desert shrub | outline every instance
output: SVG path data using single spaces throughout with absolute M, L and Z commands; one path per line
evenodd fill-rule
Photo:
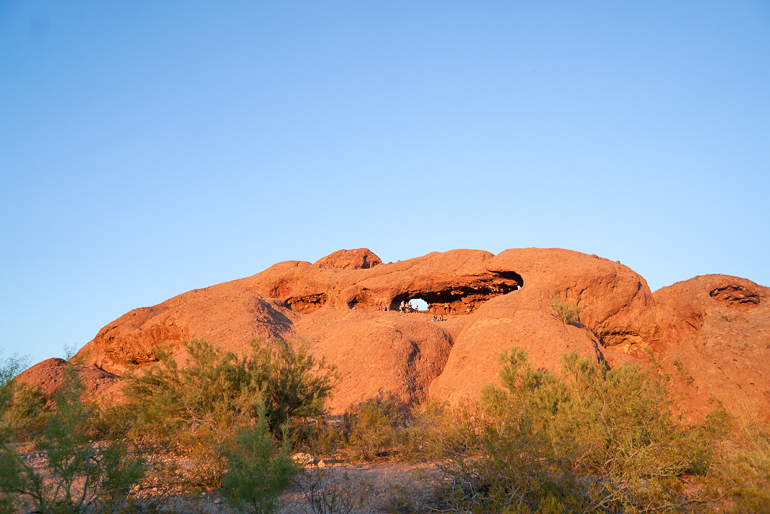
M 448 402 L 427 398 L 420 403 L 412 405 L 405 420 L 405 426 L 401 428 L 400 443 L 400 455 L 405 460 L 413 462 L 423 462 L 434 461 L 438 457 L 436 450 L 439 440 L 444 437 L 449 426 L 452 422 L 453 411 Z
M 289 418 L 322 414 L 324 401 L 330 396 L 335 371 L 322 359 L 317 361 L 309 352 L 304 343 L 295 348 L 278 338 L 267 344 L 257 339 L 250 341 L 250 352 L 242 357 L 221 350 L 206 341 L 194 339 L 183 343 L 188 355 L 186 366 L 181 367 L 167 349 L 159 349 L 159 364 L 127 375 L 126 393 L 130 400 L 129 409 L 139 412 L 145 430 L 164 433 L 174 441 L 188 448 L 197 465 L 197 480 L 203 484 L 220 486 L 226 463 L 220 450 L 239 430 L 250 427 L 258 417 L 258 409 L 263 409 L 270 430 L 282 437 L 281 428 L 288 425 Z
M 46 400 L 39 390 L 14 381 L 15 376 L 27 366 L 27 359 L 14 356 L 6 360 L 0 360 L 0 441 L 15 440 L 29 440 L 32 431 L 40 429 L 46 417 L 44 411 Z
M 408 417 L 405 407 L 393 395 L 380 395 L 380 396 L 363 401 L 351 407 L 343 416 L 343 428 L 344 440 L 347 447 L 355 452 L 357 456 L 365 460 L 369 460 L 379 457 L 391 456 L 400 451 L 406 434 L 405 428 Z
M 25 361 L 16 356 L 0 360 L 0 477 L 8 476 L 16 472 L 16 454 L 12 446 L 13 438 L 13 417 L 10 413 L 14 400 L 15 392 L 14 378 L 25 366 Z M 0 489 L 0 512 L 12 512 L 13 500 L 15 495 L 4 490 Z M 0 484 L 6 479 L 0 478 Z
M 414 461 L 425 461 L 433 456 L 432 447 L 428 442 L 429 437 L 435 434 L 441 423 L 447 406 L 442 403 L 426 401 L 409 407 L 392 395 L 384 394 L 350 406 L 342 416 L 323 416 L 311 419 L 295 419 L 291 427 L 292 441 L 295 446 L 314 454 L 329 455 L 340 451 L 350 457 L 366 460 L 386 457 Z
M 309 352 L 304 343 L 295 348 L 278 338 L 267 344 L 256 338 L 250 342 L 251 350 L 244 358 L 222 350 L 203 340 L 193 339 L 183 344 L 189 355 L 187 366 L 181 368 L 168 350 L 159 349 L 160 364 L 128 375 L 127 394 L 144 414 L 145 420 L 152 424 L 165 423 L 177 428 L 188 428 L 198 431 L 220 443 L 241 426 L 255 418 L 257 406 L 264 405 L 270 429 L 276 431 L 287 422 L 290 417 L 316 415 L 322 413 L 324 401 L 330 396 L 335 372 L 323 359 L 317 360 Z
M 310 354 L 306 343 L 301 343 L 294 349 L 289 343 L 280 339 L 274 339 L 272 344 L 263 344 L 258 340 L 252 341 L 252 361 L 256 366 L 255 379 L 262 389 L 271 430 L 285 425 L 290 418 L 316 416 L 323 413 L 325 401 L 330 397 L 336 378 L 336 372 L 333 366 L 327 364 L 325 358 L 317 359 Z
M 205 341 L 194 339 L 184 343 L 189 356 L 187 367 L 181 368 L 166 347 L 158 350 L 160 364 L 126 375 L 126 394 L 130 401 L 130 409 L 138 412 L 145 427 L 156 432 L 156 425 L 165 425 L 170 432 L 189 430 L 197 437 L 219 445 L 238 427 L 254 417 L 256 408 L 262 398 L 259 386 L 251 381 L 245 369 L 245 363 L 230 354 L 223 353 Z
M 367 499 L 372 491 L 372 485 L 365 480 L 355 479 L 344 469 L 313 466 L 300 470 L 295 481 L 301 491 L 313 514 L 351 514 L 361 511 L 364 507 Z
M 12 428 L 13 423 L 9 413 L 13 404 L 15 393 L 15 388 L 14 377 L 21 371 L 25 365 L 25 361 L 17 356 L 0 360 L 0 442 L 9 440 L 13 431 Z
M 116 433 L 110 438 L 97 441 L 93 423 L 97 408 L 82 399 L 84 388 L 73 368 L 66 371 L 64 387 L 54 397 L 54 409 L 41 432 L 34 437 L 34 446 L 40 460 L 36 463 L 31 456 L 20 456 L 16 447 L 6 439 L 0 448 L 0 491 L 18 504 L 31 504 L 38 512 L 55 513 L 112 512 L 125 501 L 130 487 L 144 476 L 144 464 L 141 459 L 131 454 L 125 440 Z
M 12 398 L 7 408 L 2 422 L 12 435 L 13 439 L 19 442 L 31 440 L 35 434 L 40 432 L 44 426 L 49 414 L 46 412 L 49 406 L 49 402 L 38 388 L 33 388 L 23 384 L 12 384 Z
M 335 453 L 340 446 L 344 445 L 343 420 L 340 416 L 320 416 L 312 418 L 294 418 L 290 419 L 289 431 L 293 448 L 316 455 L 329 455 Z
M 631 365 L 609 370 L 599 363 L 570 354 L 563 356 L 561 374 L 530 368 L 525 351 L 515 348 L 502 355 L 501 387 L 487 387 L 479 404 L 468 403 L 455 410 L 455 422 L 447 427 L 440 440 L 443 457 L 440 466 L 448 478 L 442 497 L 451 509 L 523 512 L 557 511 L 584 512 L 639 512 L 653 510 L 687 510 L 706 500 L 696 494 L 685 495 L 681 475 L 704 476 L 710 468 L 716 442 L 725 434 L 727 416 L 717 411 L 700 425 L 685 427 L 672 416 L 668 389 L 669 377 L 654 366 L 645 370 Z
M 714 497 L 726 501 L 728 506 L 724 511 L 735 512 L 770 513 L 770 425 L 767 420 L 759 417 L 755 410 L 746 410 L 737 423 L 737 431 L 727 440 L 723 442 L 716 456 L 718 464 L 713 472 L 713 479 L 710 484 Z
M 560 297 L 556 294 L 551 301 L 550 306 L 551 313 L 558 318 L 562 320 L 565 324 L 570 324 L 579 320 L 580 309 L 577 304 L 567 300 L 562 301 Z
M 287 437 L 281 447 L 277 446 L 269 429 L 265 408 L 258 408 L 256 422 L 253 426 L 239 428 L 232 440 L 225 444 L 221 451 L 227 462 L 227 472 L 222 476 L 223 494 L 240 510 L 260 514 L 272 512 L 276 509 L 279 494 L 290 485 L 292 477 L 297 471 L 290 457 L 290 449 Z

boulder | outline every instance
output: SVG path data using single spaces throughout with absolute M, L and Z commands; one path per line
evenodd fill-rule
M 245 288 L 239 280 L 205 288 L 189 291 L 155 306 L 136 309 L 129 312 L 101 329 L 93 340 L 86 344 L 76 355 L 76 359 L 93 364 L 112 373 L 121 374 L 130 367 L 143 367 L 158 360 L 157 349 L 169 345 L 172 351 L 178 351 L 184 341 L 192 337 L 202 338 L 216 343 L 227 350 L 239 353 L 246 349 L 248 341 L 255 337 L 267 339 L 277 337 L 289 339 L 296 338 L 292 328 L 292 319 L 295 315 L 279 301 L 263 297 Z
M 744 410 L 758 410 L 770 415 L 770 306 L 768 301 L 770 288 L 760 286 L 746 279 L 722 275 L 708 275 L 696 277 L 661 289 L 654 293 L 656 321 L 653 344 L 663 362 L 675 374 L 680 390 L 688 375 L 692 380 L 692 388 L 686 388 L 684 402 L 692 409 L 702 411 L 708 408 L 709 400 L 713 398 L 721 400 L 730 410 L 739 414 Z
M 565 250 L 528 248 L 508 250 L 486 261 L 485 268 L 495 274 L 521 277 L 522 289 L 496 298 L 483 305 L 455 338 L 452 352 L 443 373 L 431 387 L 431 394 L 449 399 L 478 395 L 484 385 L 498 381 L 499 355 L 514 346 L 527 350 L 531 361 L 536 367 L 558 370 L 562 354 L 574 351 L 582 355 L 615 363 L 634 361 L 633 357 L 617 353 L 635 353 L 634 349 L 648 346 L 653 329 L 654 315 L 652 295 L 644 279 L 626 267 L 606 259 Z M 580 309 L 579 321 L 569 326 L 552 313 L 550 306 L 554 297 L 575 303 Z M 622 347 L 623 352 L 607 350 Z
M 485 385 L 499 381 L 499 355 L 514 345 L 526 349 L 535 368 L 558 369 L 562 353 L 574 351 L 614 366 L 624 363 L 646 364 L 652 354 L 677 378 L 678 390 L 692 389 L 682 405 L 695 412 L 704 412 L 712 395 L 736 411 L 746 403 L 761 411 L 770 405 L 770 383 L 764 370 L 770 369 L 770 316 L 767 305 L 768 289 L 744 279 L 715 275 L 699 277 L 651 293 L 644 279 L 621 263 L 564 249 L 508 249 L 497 255 L 478 250 L 456 250 L 385 264 L 368 249 L 340 250 L 313 263 L 287 260 L 250 277 L 187 292 L 152 307 L 137 308 L 105 326 L 76 356 L 92 385 L 91 394 L 106 398 L 120 393 L 120 374 L 128 368 L 155 365 L 161 345 L 171 350 L 178 362 L 184 362 L 183 341 L 193 337 L 205 339 L 228 351 L 243 353 L 252 337 L 283 339 L 298 344 L 303 339 L 315 355 L 336 366 L 339 381 L 330 405 L 334 412 L 344 411 L 350 404 L 386 393 L 410 403 L 430 396 L 452 400 L 478 395 Z M 63 370 L 61 361 L 46 361 L 25 372 L 23 380 L 53 392 Z M 579 306 L 580 318 L 568 325 L 550 311 L 553 298 Z M 399 304 L 419 297 L 429 304 L 428 312 L 398 313 Z
M 379 257 L 369 250 L 365 248 L 351 250 L 339 250 L 317 261 L 313 264 L 322 268 L 355 269 L 368 269 L 382 263 Z
M 18 375 L 17 380 L 21 383 L 33 387 L 38 387 L 46 397 L 52 397 L 64 386 L 67 367 L 71 364 L 63 359 L 57 358 L 51 358 L 36 364 Z M 114 374 L 105 371 L 92 364 L 88 365 L 73 365 L 84 387 L 86 398 L 95 398 L 103 396 L 120 382 L 120 377 Z
M 402 314 L 397 311 L 380 312 L 376 311 L 350 310 L 341 315 L 337 310 L 326 308 L 304 317 L 295 324 L 296 333 L 303 339 L 313 342 L 311 348 L 315 354 L 325 356 L 336 368 L 340 381 L 329 406 L 336 411 L 343 411 L 354 403 L 386 393 L 391 394 L 404 403 L 412 403 L 426 397 L 431 384 L 441 373 L 452 349 L 451 336 L 439 323 L 430 322 L 427 314 Z

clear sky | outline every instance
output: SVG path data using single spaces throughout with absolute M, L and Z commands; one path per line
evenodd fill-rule
M 653 290 L 705 273 L 738 275 L 770 287 L 770 201 L 770 1 L 519 2 L 385 1 L 319 2 L 71 1 L 0 1 L 0 350 L 29 356 L 33 362 L 64 354 L 64 347 L 82 347 L 103 326 L 133 308 L 153 305 L 185 291 L 252 275 L 281 260 L 315 260 L 337 249 L 367 247 L 388 262 L 461 247 L 497 252 L 518 247 L 561 247 L 618 260 L 644 276 Z

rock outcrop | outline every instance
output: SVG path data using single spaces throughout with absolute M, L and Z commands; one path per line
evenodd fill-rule
M 378 256 L 366 248 L 352 250 L 340 250 L 318 260 L 314 264 L 320 267 L 325 268 L 354 269 L 368 269 L 382 263 Z
M 24 371 L 16 378 L 20 383 L 39 388 L 46 397 L 53 397 L 65 384 L 66 374 L 68 363 L 62 358 L 52 358 L 41 362 Z M 85 397 L 90 398 L 98 398 L 117 385 L 120 381 L 120 377 L 100 369 L 92 364 L 83 366 L 76 366 L 76 371 L 80 380 L 84 387 Z
M 118 375 L 130 366 L 144 367 L 156 362 L 158 345 L 169 345 L 176 352 L 188 337 L 204 338 L 236 354 L 246 350 L 252 337 L 306 340 L 313 352 L 337 366 L 340 379 L 331 407 L 338 412 L 355 402 L 387 391 L 410 403 L 428 395 L 453 400 L 478 394 L 484 385 L 498 381 L 498 354 L 515 345 L 526 349 L 536 367 L 558 368 L 562 353 L 573 350 L 614 366 L 624 362 L 645 363 L 651 352 L 670 369 L 689 370 L 697 390 L 689 396 L 690 408 L 698 410 L 714 395 L 734 409 L 746 402 L 766 411 L 770 405 L 770 383 L 762 371 L 770 368 L 770 312 L 767 305 L 768 289 L 744 279 L 716 275 L 692 279 L 652 293 L 643 278 L 625 266 L 599 257 L 563 249 L 510 249 L 497 255 L 477 250 L 456 250 L 385 265 L 368 249 L 341 250 L 315 262 L 293 261 L 280 263 L 250 277 L 185 293 L 152 307 L 133 310 L 102 329 L 76 356 L 85 366 Z M 576 303 L 580 308 L 580 321 L 567 325 L 549 311 L 553 297 Z M 400 304 L 419 297 L 429 303 L 429 311 L 408 314 L 397 311 Z
M 691 407 L 703 409 L 711 398 L 720 399 L 732 411 L 738 413 L 745 409 L 768 411 L 770 407 L 770 308 L 768 301 L 770 290 L 745 279 L 722 275 L 701 276 L 660 289 L 653 294 L 656 307 L 656 330 L 651 344 L 668 364 L 677 361 L 684 373 L 693 379 L 693 386 L 689 392 L 691 397 L 687 400 Z
M 638 354 L 636 350 L 646 346 L 653 330 L 655 316 L 652 295 L 644 279 L 626 267 L 602 258 L 559 249 L 519 249 L 505 251 L 485 263 L 486 269 L 495 274 L 515 273 L 523 278 L 524 287 L 512 294 L 503 295 L 485 304 L 457 335 L 450 358 L 442 374 L 431 387 L 432 394 L 451 398 L 478 394 L 483 386 L 495 380 L 499 367 L 497 356 L 514 345 L 527 350 L 532 361 L 539 367 L 557 368 L 563 353 L 573 351 L 611 362 L 628 360 L 627 354 Z M 572 301 L 581 308 L 580 323 L 568 326 L 550 312 L 550 303 L 555 296 L 565 301 Z

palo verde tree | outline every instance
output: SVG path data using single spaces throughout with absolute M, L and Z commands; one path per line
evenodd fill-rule
M 168 349 L 159 349 L 159 364 L 127 375 L 126 393 L 143 413 L 145 421 L 152 423 L 166 423 L 178 428 L 189 428 L 206 434 L 219 444 L 241 426 L 251 424 L 257 417 L 257 409 L 264 404 L 266 417 L 272 432 L 280 431 L 289 418 L 322 414 L 325 400 L 330 396 L 335 378 L 334 369 L 323 359 L 317 359 L 310 354 L 306 344 L 302 343 L 295 347 L 279 338 L 266 343 L 257 338 L 249 342 L 250 351 L 242 357 L 226 352 L 203 340 L 193 339 L 183 344 L 187 354 L 186 366 L 180 366 Z
M 442 459 L 440 466 L 452 479 L 453 489 L 447 496 L 455 509 L 497 512 L 602 512 L 611 513 L 696 510 L 705 499 L 696 494 L 685 494 L 681 476 L 705 476 L 712 467 L 714 448 L 726 433 L 730 417 L 719 407 L 697 425 L 685 426 L 673 415 L 669 386 L 670 377 L 654 365 L 646 369 L 630 365 L 608 370 L 603 363 L 580 357 L 574 352 L 563 356 L 561 373 L 532 369 L 525 351 L 515 348 L 501 356 L 501 387 L 486 387 L 480 404 L 469 404 L 460 410 L 455 423 L 441 434 Z
M 187 363 L 181 367 L 167 348 L 159 352 L 160 360 L 156 365 L 128 374 L 126 392 L 130 400 L 129 408 L 137 410 L 145 428 L 166 427 L 161 432 L 191 447 L 198 463 L 200 481 L 217 486 L 221 485 L 228 458 L 235 454 L 226 450 L 236 444 L 253 444 L 262 437 L 263 418 L 273 437 L 285 438 L 290 418 L 321 414 L 335 379 L 334 369 L 322 359 L 317 359 L 311 355 L 305 342 L 295 346 L 277 338 L 267 343 L 255 338 L 250 343 L 250 351 L 242 356 L 226 352 L 203 340 L 193 339 L 184 343 Z
M 66 369 L 64 384 L 54 398 L 53 410 L 40 431 L 33 434 L 33 444 L 38 456 L 43 458 L 38 464 L 19 454 L 9 431 L 4 429 L 0 446 L 0 487 L 6 508 L 30 505 L 38 512 L 49 514 L 97 512 L 113 512 L 126 500 L 130 487 L 143 477 L 144 461 L 131 453 L 123 434 L 105 433 L 97 428 L 95 421 L 98 417 L 97 407 L 83 400 L 84 388 L 73 365 Z M 7 381 L 8 369 L 3 369 L 3 382 L 0 388 L 0 407 L 7 412 L 8 400 L 15 393 L 12 383 Z

